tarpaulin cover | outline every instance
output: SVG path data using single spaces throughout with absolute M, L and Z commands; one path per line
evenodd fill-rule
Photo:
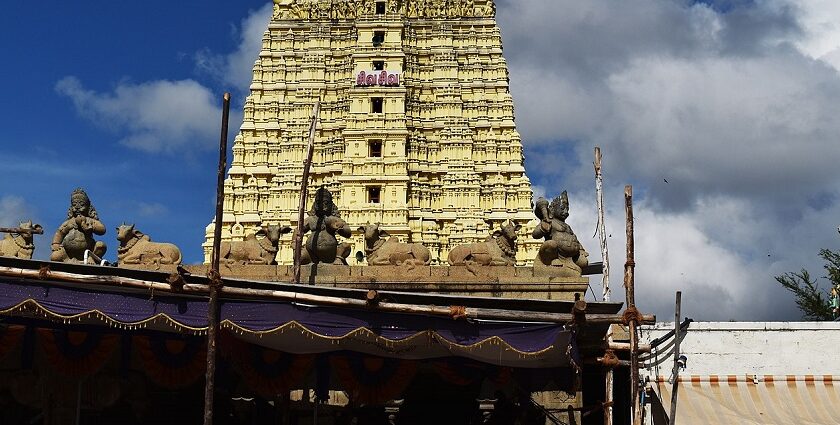
M 424 359 L 457 356 L 492 364 L 523 368 L 563 367 L 572 365 L 576 356 L 572 331 L 556 324 L 509 322 L 476 322 L 436 317 L 332 307 L 315 307 L 292 303 L 243 300 L 227 300 L 220 303 L 221 326 L 231 331 L 237 338 L 258 345 L 289 353 L 308 354 L 344 350 L 405 359 Z M 128 330 L 145 329 L 197 334 L 206 333 L 207 301 L 203 298 L 108 288 L 1 278 L 0 283 L 0 315 L 44 318 L 72 323 L 105 325 Z

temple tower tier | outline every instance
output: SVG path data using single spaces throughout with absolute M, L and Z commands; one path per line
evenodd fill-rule
M 460 244 L 482 241 L 509 219 L 521 225 L 517 265 L 533 262 L 540 243 L 529 236 L 534 227 L 531 184 L 525 172 L 521 138 L 515 127 L 513 101 L 508 86 L 508 74 L 493 0 L 275 0 L 273 16 L 263 37 L 262 48 L 253 68 L 253 79 L 244 108 L 244 120 L 233 146 L 233 159 L 225 185 L 223 239 L 240 240 L 268 224 L 295 225 L 310 115 L 314 103 L 320 99 L 321 105 L 307 206 L 312 204 L 315 189 L 324 186 L 332 192 L 344 220 L 354 229 L 367 223 L 377 223 L 404 242 L 421 242 L 431 250 L 432 264 L 445 264 L 450 250 Z M 280 241 L 278 264 L 292 264 L 291 234 Z M 361 233 L 352 235 L 353 253 L 365 250 Z M 203 248 L 209 262 L 213 235 L 211 222 Z

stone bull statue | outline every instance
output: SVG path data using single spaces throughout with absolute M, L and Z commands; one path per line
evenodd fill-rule
M 22 259 L 31 259 L 35 248 L 34 243 L 34 237 L 32 232 L 20 232 L 22 233 L 7 234 L 0 242 L 0 256 L 21 258 Z M 38 224 L 33 224 L 31 220 L 25 222 L 21 222 L 19 226 L 21 230 L 33 230 L 36 232 L 43 232 L 42 226 Z
M 181 264 L 182 256 L 180 249 L 173 244 L 169 243 L 152 242 L 149 236 L 136 229 L 134 224 L 123 224 L 117 228 L 117 239 L 120 243 L 117 253 L 119 264 L 153 266 L 158 268 L 162 265 L 177 265 Z
M 269 265 L 276 264 L 276 258 L 279 248 L 279 242 L 281 235 L 293 231 L 289 226 L 269 225 L 259 230 L 256 234 L 249 235 L 242 241 L 222 241 L 220 248 L 220 259 L 228 265 L 236 264 Z
M 449 252 L 448 259 L 449 264 L 454 266 L 475 265 L 487 266 L 491 265 L 496 266 L 510 266 L 515 265 L 517 248 L 516 244 L 517 232 L 521 228 L 520 224 L 509 223 L 497 230 L 484 242 L 461 245 L 455 247 Z
M 384 230 L 380 228 L 380 223 L 358 227 L 358 231 L 364 233 L 365 245 L 365 249 L 368 265 L 374 266 L 389 265 L 421 265 L 426 266 L 430 264 L 431 255 L 429 249 L 418 243 L 403 243 L 392 237 Z M 384 237 L 388 237 L 388 239 L 381 239 Z

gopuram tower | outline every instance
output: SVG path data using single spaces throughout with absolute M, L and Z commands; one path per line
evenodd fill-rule
M 253 79 L 244 108 L 244 121 L 233 145 L 233 159 L 225 185 L 223 239 L 239 240 L 268 224 L 296 225 L 302 172 L 313 104 L 321 100 L 307 207 L 311 205 L 315 190 L 323 185 L 333 193 L 342 217 L 354 229 L 367 223 L 380 223 L 391 235 L 407 242 L 421 242 L 431 250 L 433 264 L 445 264 L 449 250 L 456 245 L 481 241 L 510 218 L 521 225 L 517 263 L 524 266 L 534 259 L 540 242 L 532 239 L 531 185 L 524 168 L 521 139 L 514 122 L 514 108 L 493 0 L 275 0 L 273 15 L 253 69 Z M 292 264 L 291 235 L 285 235 L 280 244 L 279 264 Z M 363 236 L 353 234 L 353 253 L 364 250 Z M 212 223 L 204 247 L 208 261 L 212 244 Z

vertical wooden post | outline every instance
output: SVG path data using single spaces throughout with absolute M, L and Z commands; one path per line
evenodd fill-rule
M 677 398 L 679 378 L 679 366 L 678 362 L 680 354 L 680 327 L 681 305 L 681 291 L 676 291 L 675 310 L 675 333 L 674 364 L 672 374 L 673 380 L 672 384 L 671 403 L 669 419 L 669 425 L 674 425 L 676 422 L 676 416 Z
M 204 425 L 213 425 L 213 406 L 214 402 L 216 358 L 216 346 L 219 321 L 218 300 L 218 294 L 221 284 L 221 277 L 219 271 L 221 235 L 221 229 L 223 217 L 224 187 L 224 182 L 226 163 L 228 128 L 230 104 L 230 93 L 225 93 L 223 99 L 223 106 L 219 161 L 217 178 L 216 211 L 213 246 L 210 270 L 208 274 L 210 278 L 210 285 L 208 309 L 208 330 L 206 364 L 206 376 L 204 406 Z
M 320 108 L 320 100 L 314 104 L 310 128 L 306 157 L 304 163 L 300 193 L 297 229 L 294 240 L 294 264 L 293 268 L 294 274 L 294 283 L 300 284 L 301 268 L 301 259 L 302 243 L 304 228 L 303 229 L 304 214 L 306 207 L 308 183 L 314 152 L 314 141 Z
M 632 200 L 632 186 L 626 184 L 625 192 L 626 234 L 626 260 L 624 274 L 624 280 L 626 299 L 626 309 L 632 314 L 629 314 L 630 354 L 630 363 L 631 418 L 631 423 L 635 425 L 641 423 L 640 418 L 640 410 L 638 405 L 639 395 L 638 387 L 639 381 L 638 358 L 638 346 L 637 323 L 636 316 L 638 313 L 635 306 L 634 285 L 634 228 Z
M 603 301 L 607 302 L 610 301 L 611 293 L 609 282 L 609 259 L 605 227 L 603 198 L 602 159 L 600 147 L 595 147 L 595 159 L 594 163 L 596 184 L 596 200 L 598 212 L 598 229 L 603 266 L 602 275 L 602 293 Z M 613 368 L 608 368 L 606 372 L 605 381 L 605 398 L 604 421 L 605 425 L 613 425 L 613 410 L 612 405 L 613 397 L 614 373 Z M 612 325 L 609 325 L 606 337 L 608 344 L 612 342 Z
M 603 264 L 602 281 L 602 295 L 604 301 L 610 301 L 611 291 L 609 283 L 609 260 L 607 244 L 607 237 L 605 229 L 603 194 L 603 181 L 601 169 L 602 157 L 600 147 L 595 147 L 595 162 L 594 162 L 596 182 L 596 199 L 598 211 L 598 230 Z

